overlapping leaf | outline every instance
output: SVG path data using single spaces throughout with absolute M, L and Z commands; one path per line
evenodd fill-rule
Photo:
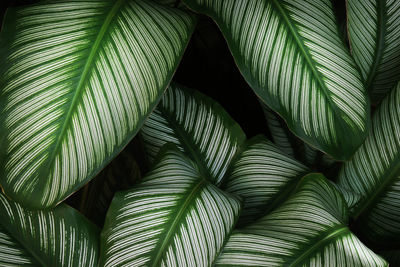
M 182 55 L 194 25 L 193 18 L 184 12 L 144 0 L 63 1 L 44 1 L 38 4 L 8 10 L 1 34 L 0 107 L 0 182 L 7 194 L 16 200 L 29 206 L 38 207 L 54 206 L 85 183 L 102 169 L 132 138 L 161 96 L 172 76 Z
M 247 81 L 264 102 L 283 117 L 292 131 L 302 139 L 339 160 L 348 159 L 363 142 L 369 123 L 369 102 L 354 62 L 339 36 L 331 2 L 327 0 L 270 0 L 266 1 L 250 0 L 237 1 L 233 0 L 183 0 L 190 8 L 210 16 L 216 21 L 225 37 L 238 66 Z
M 231 231 L 238 217 L 241 205 L 238 199 L 220 190 L 208 181 L 184 155 L 176 149 L 161 151 L 160 160 L 155 167 L 142 182 L 131 190 L 119 193 L 115 196 L 108 212 L 106 222 L 102 233 L 101 266 L 211 266 L 223 245 L 226 237 Z
M 97 266 L 99 255 L 99 230 L 91 223 L 79 213 L 67 205 L 61 205 L 52 210 L 34 211 L 27 210 L 18 204 L 9 200 L 2 194 L 0 194 L 0 266 L 85 266 Z
M 147 154 L 152 161 L 162 146 L 167 142 L 171 142 L 177 145 L 180 150 L 185 152 L 199 167 L 204 176 L 216 184 L 220 183 L 232 158 L 236 152 L 239 146 L 244 141 L 245 136 L 239 125 L 231 119 L 231 118 L 219 104 L 198 92 L 176 85 L 172 85 L 166 92 L 160 103 L 144 124 L 141 131 L 141 135 L 144 140 Z
M 140 169 L 132 154 L 129 150 L 132 147 L 127 147 L 128 149 L 123 150 L 119 155 L 88 184 L 84 187 L 80 201 L 80 211 L 92 221 L 101 226 L 103 225 L 106 213 L 111 202 L 115 192 L 131 188 L 134 184 L 139 182 L 140 178 Z
M 294 190 L 300 179 L 309 171 L 308 168 L 282 152 L 274 145 L 264 137 L 258 136 L 248 141 L 228 171 L 227 176 L 221 188 L 230 193 L 241 196 L 244 200 L 244 205 L 240 220 L 240 225 L 245 225 L 263 216 L 281 204 Z
M 347 0 L 348 20 L 348 29 L 350 42 L 354 58 L 361 71 L 362 77 L 366 87 L 371 91 L 373 103 L 381 100 L 389 90 L 393 88 L 400 77 L 400 2 L 396 0 L 368 0 L 364 1 L 354 0 Z
M 303 178 L 302 183 L 296 194 L 287 201 L 279 208 L 270 214 L 262 218 L 255 223 L 242 229 L 234 231 L 217 261 L 215 266 L 337 266 L 387 266 L 386 262 L 360 242 L 356 236 L 346 227 L 347 215 L 346 205 L 338 192 L 334 190 L 333 186 L 320 175 L 312 174 Z
M 357 227 L 374 241 L 382 241 L 386 240 L 385 244 L 392 242 L 396 243 L 400 242 L 400 108 L 400 84 L 398 84 L 386 98 L 382 102 L 380 106 L 375 112 L 373 117 L 371 130 L 365 142 L 350 161 L 345 163 L 340 173 L 338 181 L 340 185 L 361 195 L 363 199 L 359 203 L 355 210 L 354 217 L 359 223 Z

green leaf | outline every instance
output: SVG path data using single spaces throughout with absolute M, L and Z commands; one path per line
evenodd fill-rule
M 135 183 L 139 182 L 141 176 L 138 164 L 130 151 L 131 147 L 127 147 L 104 169 L 92 180 L 83 189 L 81 200 L 80 211 L 92 221 L 98 225 L 103 226 L 106 213 L 114 195 L 117 191 L 126 190 L 132 187 Z
M 279 206 L 293 192 L 301 177 L 308 173 L 309 169 L 281 151 L 263 136 L 258 136 L 246 142 L 242 149 L 241 153 L 237 155 L 231 165 L 221 188 L 230 193 L 241 196 L 244 200 L 243 210 L 240 216 L 239 226 L 245 225 L 267 214 L 272 210 Z
M 77 211 L 67 205 L 63 204 L 51 210 L 44 210 L 40 211 L 28 210 L 17 203 L 9 200 L 2 194 L 0 194 L 0 266 L 97 266 L 99 255 L 99 229 L 91 223 Z
M 166 149 L 161 151 L 160 159 L 154 168 L 142 182 L 131 190 L 122 192 L 116 194 L 107 214 L 106 222 L 101 235 L 101 266 L 211 266 L 232 229 L 238 217 L 241 206 L 238 199 L 220 190 L 203 177 L 192 162 L 185 157 L 177 148 L 172 149 L 167 145 Z
M 215 266 L 343 266 L 387 266 L 384 260 L 375 254 L 360 242 L 358 238 L 347 229 L 347 214 L 346 205 L 341 196 L 323 176 L 318 174 L 312 174 L 305 176 L 296 193 L 279 208 L 270 214 L 262 218 L 255 223 L 245 228 L 233 232 Z
M 353 55 L 357 64 L 360 68 L 363 80 L 366 87 L 371 93 L 373 102 L 378 102 L 395 86 L 396 82 L 400 80 L 400 4 L 397 0 L 389 0 L 385 1 L 377 0 L 368 0 L 364 1 L 354 0 L 347 0 L 348 20 L 348 32 Z
M 144 0 L 88 1 L 45 1 L 38 4 L 8 10 L 1 34 L 0 106 L 0 182 L 7 195 L 27 206 L 40 208 L 54 206 L 87 182 L 115 157 L 132 138 L 161 97 L 179 62 L 194 26 L 194 19 L 184 12 Z
M 245 139 L 245 135 L 240 127 L 226 112 L 218 103 L 198 92 L 176 85 L 172 85 L 166 92 L 160 103 L 144 124 L 141 130 L 141 135 L 144 141 L 147 154 L 152 161 L 164 144 L 168 142 L 173 143 L 199 166 L 200 171 L 204 176 L 215 184 L 220 184 L 231 160 L 240 145 Z
M 236 1 L 230 0 L 183 0 L 190 8 L 210 16 L 215 20 L 225 37 L 236 62 L 244 77 L 260 98 L 271 108 L 283 117 L 292 131 L 298 136 L 313 146 L 329 154 L 337 160 L 347 160 L 363 142 L 369 125 L 369 101 L 354 62 L 339 36 L 331 1 L 327 0 L 267 0 L 263 1 L 251 0 Z
M 375 242 L 396 243 L 400 242 L 400 127 L 400 82 L 381 103 L 379 107 L 375 112 L 372 121 L 372 127 L 368 136 L 365 142 L 350 161 L 344 164 L 339 176 L 338 183 L 342 186 L 361 195 L 362 199 L 359 203 L 354 212 L 353 216 L 358 221 L 357 228 Z

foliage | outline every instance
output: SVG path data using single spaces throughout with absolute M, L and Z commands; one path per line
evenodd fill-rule
M 399 265 L 400 242 L 400 0 L 337 1 L 323 0 L 181 0 L 45 0 L 11 4 L 5 13 L 0 34 L 0 201 L 0 266 L 378 266 Z

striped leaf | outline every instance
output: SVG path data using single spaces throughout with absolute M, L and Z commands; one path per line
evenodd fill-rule
M 386 262 L 361 243 L 357 237 L 349 231 L 346 225 L 347 214 L 346 205 L 341 196 L 323 176 L 318 174 L 310 174 L 304 178 L 296 193 L 279 208 L 270 214 L 262 218 L 255 223 L 244 228 L 233 232 L 218 259 L 216 266 L 339 266 L 387 266 Z
M 142 182 L 131 190 L 118 193 L 114 198 L 107 214 L 106 222 L 101 235 L 101 266 L 211 266 L 232 229 L 238 217 L 240 209 L 240 202 L 235 198 L 217 188 L 201 175 L 193 163 L 175 148 L 160 152 L 161 155 L 153 170 L 144 178 Z
M 168 142 L 174 143 L 182 151 L 198 165 L 202 174 L 215 184 L 219 184 L 221 181 L 232 158 L 240 145 L 244 141 L 245 136 L 239 125 L 234 121 L 218 103 L 196 91 L 191 90 L 177 85 L 172 85 L 166 92 L 160 103 L 144 124 L 141 131 L 148 157 L 152 161 L 164 144 Z
M 285 154 L 263 136 L 258 136 L 248 141 L 229 169 L 227 176 L 221 188 L 230 193 L 241 196 L 244 200 L 243 210 L 240 217 L 239 225 L 243 226 L 263 216 L 278 206 L 291 194 L 302 177 L 309 172 L 308 168 Z
M 1 42 L 0 92 L 0 182 L 7 194 L 25 205 L 33 207 L 47 207 L 56 205 L 98 173 L 111 159 L 116 156 L 135 134 L 160 98 L 179 62 L 194 25 L 193 18 L 181 11 L 157 4 L 153 1 L 135 0 L 96 1 L 56 0 L 8 10 L 0 37 Z
M 400 82 L 381 103 L 379 107 L 375 112 L 372 121 L 372 128 L 365 142 L 350 161 L 345 163 L 340 173 L 338 181 L 340 185 L 361 195 L 362 199 L 353 214 L 358 224 L 357 228 L 369 237 L 372 241 L 399 244 L 400 240 L 400 108 Z
M 51 210 L 35 211 L 26 209 L 17 203 L 9 200 L 2 194 L 0 194 L 0 266 L 97 266 L 99 255 L 99 229 L 92 224 L 88 220 L 75 210 L 67 205 L 63 204 Z
M 354 62 L 339 36 L 331 1 L 327 0 L 237 0 L 183 0 L 190 8 L 210 16 L 215 20 L 225 37 L 236 62 L 244 77 L 260 98 L 283 117 L 292 131 L 306 142 L 340 160 L 348 159 L 363 142 L 369 123 L 369 101 Z
M 395 86 L 396 82 L 400 80 L 400 2 L 396 0 L 367 0 L 363 1 L 355 0 L 347 0 L 348 20 L 348 32 L 353 55 L 357 64 L 361 71 L 362 77 L 366 87 L 371 93 L 373 102 L 379 102 L 387 93 L 391 89 Z
M 83 188 L 80 203 L 80 211 L 92 221 L 96 223 L 97 225 L 102 226 L 104 223 L 105 216 L 114 195 L 118 191 L 125 190 L 131 188 L 135 183 L 139 182 L 141 175 L 139 166 L 131 152 L 128 150 L 132 147 L 126 147 L 129 149 L 124 149 L 118 156 L 89 183 Z

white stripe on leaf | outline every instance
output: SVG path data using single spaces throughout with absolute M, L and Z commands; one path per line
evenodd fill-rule
M 193 18 L 182 11 L 142 0 L 90 1 L 50 1 L 8 10 L 1 34 L 2 44 L 0 79 L 0 130 L 1 136 L 0 175 L 1 183 L 8 195 L 28 206 L 39 207 L 54 206 L 85 183 L 102 169 L 129 141 L 136 133 L 161 96 L 178 64 L 194 26 Z
M 308 168 L 282 152 L 273 144 L 264 137 L 258 136 L 248 141 L 232 163 L 222 186 L 223 190 L 242 197 L 244 206 L 240 218 L 239 222 L 241 226 L 253 221 L 267 214 L 288 198 L 302 177 L 309 172 Z
M 312 174 L 305 177 L 294 195 L 277 209 L 270 214 L 262 218 L 256 222 L 242 229 L 233 232 L 217 261 L 216 266 L 303 266 L 387 266 L 386 262 L 360 242 L 358 238 L 347 229 L 347 213 L 346 206 L 341 196 L 328 181 L 318 174 Z
M 367 235 L 373 241 L 386 243 L 388 242 L 400 242 L 400 181 L 399 177 L 400 138 L 400 82 L 386 97 L 375 112 L 372 121 L 372 127 L 368 136 L 365 142 L 350 161 L 345 163 L 340 173 L 338 182 L 342 186 L 359 194 L 362 198 L 354 211 L 354 215 L 358 222 L 360 231 Z
M 244 141 L 245 136 L 239 125 L 232 119 L 220 105 L 211 99 L 199 93 L 177 85 L 172 85 L 165 93 L 160 103 L 146 121 L 140 132 L 145 144 L 146 152 L 150 161 L 151 162 L 165 143 L 169 142 L 173 143 L 190 158 L 196 162 L 203 174 L 215 184 L 221 183 L 228 166 L 232 158 L 240 145 Z
M 339 36 L 331 1 L 327 0 L 245 0 L 241 1 L 227 0 L 208 1 L 204 0 L 183 0 L 192 9 L 209 15 L 216 21 L 225 37 L 237 64 L 245 78 L 260 98 L 283 117 L 292 131 L 298 136 L 312 145 L 339 160 L 348 159 L 363 142 L 369 122 L 369 103 L 359 74 L 353 60 Z
M 15 202 L 10 201 L 2 194 L 0 194 L 0 212 L 1 216 L 0 225 L 0 266 L 24 266 L 24 264 L 38 266 L 97 266 L 99 257 L 99 229 L 92 224 L 78 212 L 72 208 L 66 205 L 61 205 L 51 210 L 35 211 L 26 209 Z
M 364 1 L 351 0 L 347 1 L 349 38 L 352 50 L 355 60 L 361 71 L 362 77 L 365 84 L 372 94 L 372 102 L 379 102 L 393 87 L 400 78 L 400 73 L 398 70 L 400 67 L 400 2 L 395 0 L 389 0 L 385 1 L 377 0 L 368 0 Z
M 114 198 L 107 214 L 105 225 L 102 232 L 101 266 L 121 266 L 125 265 L 136 266 L 211 266 L 237 220 L 241 206 L 239 200 L 220 190 L 209 182 L 200 174 L 191 161 L 185 158 L 183 154 L 176 149 L 167 145 L 168 149 L 162 148 L 160 158 L 154 168 L 142 181 L 131 190 L 118 193 Z

